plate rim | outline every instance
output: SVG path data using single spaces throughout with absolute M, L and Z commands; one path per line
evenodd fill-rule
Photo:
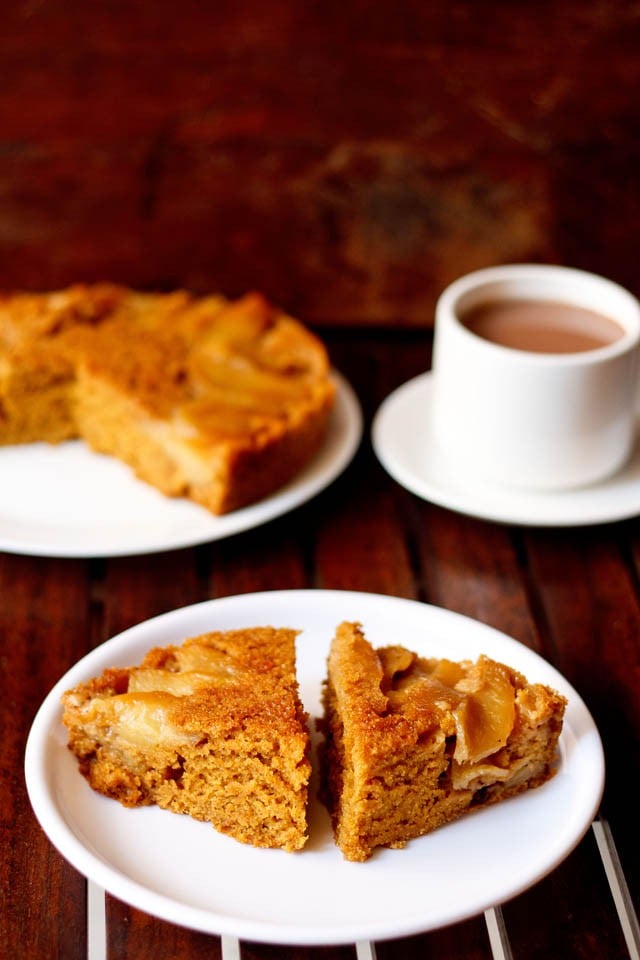
M 96 673 L 96 664 L 125 650 L 140 635 L 174 628 L 186 618 L 196 619 L 214 606 L 224 616 L 224 606 L 251 605 L 265 602 L 277 605 L 294 601 L 324 604 L 334 597 L 346 602 L 418 606 L 425 617 L 483 634 L 487 639 L 497 638 L 500 647 L 517 650 L 528 663 L 540 665 L 559 689 L 570 697 L 571 724 L 566 724 L 562 736 L 566 742 L 587 743 L 593 754 L 590 771 L 591 796 L 581 798 L 581 815 L 571 824 L 570 841 L 540 870 L 496 902 L 505 902 L 532 886 L 555 869 L 581 841 L 594 818 L 602 796 L 605 772 L 604 753 L 598 730 L 582 698 L 556 668 L 535 651 L 499 630 L 463 614 L 417 600 L 359 591 L 304 589 L 264 591 L 205 600 L 166 612 L 134 625 L 100 644 L 69 668 L 50 690 L 35 715 L 26 743 L 24 769 L 28 795 L 37 820 L 52 844 L 75 869 L 117 897 L 152 915 L 184 927 L 219 936 L 227 934 L 258 942 L 320 946 L 352 943 L 363 939 L 382 940 L 422 933 L 466 919 L 497 903 L 480 900 L 470 906 L 454 908 L 440 922 L 423 925 L 415 916 L 370 922 L 364 929 L 361 921 L 349 927 L 341 923 L 339 931 L 311 926 L 268 924 L 263 920 L 248 920 L 182 903 L 127 876 L 116 866 L 105 863 L 98 851 L 87 851 L 53 799 L 54 760 L 47 748 L 52 737 L 54 716 L 60 726 L 59 696 L 64 689 Z
M 253 529 L 290 512 L 312 499 L 329 486 L 344 472 L 355 456 L 364 433 L 364 418 L 360 402 L 350 382 L 336 369 L 332 367 L 331 374 L 337 386 L 336 403 L 330 422 L 329 432 L 323 446 L 312 460 L 287 484 L 264 499 L 233 512 L 217 517 L 209 513 L 205 508 L 181 498 L 165 498 L 167 511 L 185 508 L 202 513 L 202 528 L 182 536 L 176 536 L 165 539 L 143 538 L 136 541 L 99 545 L 93 548 L 74 533 L 66 543 L 46 535 L 40 539 L 27 539 L 3 533 L 0 515 L 0 550 L 12 554 L 63 559 L 68 558 L 80 559 L 137 556 L 182 549 L 216 541 Z M 335 450 L 329 463 L 322 465 L 322 458 L 333 444 Z M 126 480 L 137 485 L 144 483 L 131 475 Z M 0 449 L 0 459 L 3 449 L 17 450 L 17 445 Z M 88 450 L 89 455 L 100 456 Z M 153 494 L 158 492 L 150 488 Z
M 544 528 L 566 528 L 598 525 L 632 518 L 640 514 L 640 482 L 636 498 L 625 505 L 615 503 L 616 490 L 632 467 L 640 458 L 640 440 L 637 436 L 630 461 L 613 476 L 591 486 L 562 492 L 545 492 L 494 485 L 489 482 L 463 484 L 456 490 L 448 489 L 431 475 L 413 470 L 398 454 L 398 444 L 388 443 L 389 423 L 400 406 L 419 396 L 423 403 L 422 440 L 426 440 L 429 455 L 424 458 L 427 470 L 431 461 L 438 461 L 454 471 L 455 465 L 437 443 L 430 431 L 428 409 L 433 381 L 433 370 L 428 370 L 411 378 L 398 386 L 383 400 L 374 414 L 371 430 L 372 443 L 377 459 L 388 474 L 399 484 L 421 499 L 464 515 L 503 524 Z M 612 504 L 605 509 L 588 508 L 591 493 L 600 494 L 608 488 L 612 491 Z M 487 503 L 482 494 L 482 486 L 499 491 L 507 508 L 496 508 L 495 501 Z M 561 502 L 570 507 L 570 513 L 565 518 L 558 513 Z M 587 503 L 583 508 L 576 509 L 582 499 Z M 554 504 L 557 511 L 547 512 Z

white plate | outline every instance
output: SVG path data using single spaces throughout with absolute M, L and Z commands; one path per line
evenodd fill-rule
M 169 613 L 129 629 L 84 657 L 53 689 L 36 715 L 28 740 L 25 764 L 27 785 L 33 809 L 49 839 L 75 868 L 122 900 L 150 914 L 201 931 L 263 942 L 322 945 L 405 936 L 457 922 L 516 895 L 546 875 L 572 850 L 590 826 L 603 790 L 604 768 L 601 743 L 593 721 L 578 694 L 549 664 L 524 646 L 489 627 L 440 608 L 392 597 L 339 591 L 305 590 L 250 594 L 205 602 Z M 548 683 L 569 697 L 557 775 L 537 790 L 482 810 L 396 850 L 380 850 L 365 864 L 347 863 L 333 843 L 328 815 L 313 796 L 308 846 L 296 853 L 256 849 L 219 834 L 211 826 L 155 808 L 128 809 L 93 792 L 79 773 L 66 744 L 59 701 L 62 691 L 101 672 L 105 667 L 136 664 L 151 646 L 178 642 L 202 631 L 270 624 L 298 628 L 298 671 L 302 699 L 312 717 L 319 715 L 321 685 L 329 643 L 337 624 L 346 618 L 360 620 L 375 646 L 397 641 L 426 654 L 458 659 L 486 653 L 519 669 L 532 680 Z
M 407 382 L 386 398 L 375 415 L 372 427 L 372 440 L 375 452 L 382 465 L 397 482 L 421 498 L 463 514 L 510 524 L 547 527 L 583 526 L 625 519 L 640 514 L 640 444 L 637 443 L 630 461 L 619 473 L 605 481 L 575 490 L 549 493 L 509 488 L 481 479 L 460 468 L 437 443 L 431 428 L 431 409 L 433 388 L 432 373 L 426 373 Z
M 346 467 L 356 451 L 362 435 L 362 415 L 358 401 L 348 382 L 336 372 L 337 399 L 326 442 L 311 463 L 283 488 L 258 503 L 219 517 L 187 500 L 169 498 L 136 478 L 128 467 L 114 459 L 90 451 L 84 443 L 73 441 L 55 446 L 41 443 L 0 448 L 0 550 L 37 556 L 86 557 L 140 554 L 180 548 L 216 540 L 250 529 L 294 509 L 329 485 Z

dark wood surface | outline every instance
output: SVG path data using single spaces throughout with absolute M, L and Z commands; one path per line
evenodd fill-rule
M 636 519 L 589 528 L 549 530 L 501 525 L 459 515 L 415 498 L 387 476 L 371 451 L 368 427 L 379 402 L 398 384 L 429 366 L 430 347 L 428 334 L 335 332 L 326 334 L 336 366 L 351 380 L 362 402 L 368 428 L 354 462 L 332 486 L 292 514 L 223 541 L 159 555 L 91 560 L 34 558 L 0 553 L 0 632 L 4 691 L 0 703 L 3 787 L 0 793 L 2 836 L 0 871 L 3 906 L 0 936 L 7 957 L 77 959 L 87 956 L 85 881 L 55 852 L 33 817 L 25 791 L 23 761 L 25 739 L 36 709 L 59 676 L 92 647 L 123 629 L 156 614 L 206 598 L 283 588 L 344 588 L 412 598 L 466 614 L 508 633 L 552 662 L 581 693 L 598 724 L 605 745 L 608 772 L 602 812 L 617 847 L 632 900 L 637 904 L 640 887 L 637 835 L 637 798 L 633 786 L 639 772 L 640 710 L 638 695 L 640 603 L 638 580 L 640 529 Z M 548 877 L 501 908 L 510 946 L 516 958 L 622 958 L 629 955 L 593 831 Z M 108 960 L 221 957 L 220 940 L 165 923 L 107 897 Z M 420 957 L 487 958 L 493 953 L 483 915 L 459 924 L 402 941 L 377 943 L 377 960 Z M 241 943 L 242 960 L 312 960 L 344 960 L 355 955 L 355 946 L 304 948 Z
M 597 271 L 637 289 L 640 137 L 640 21 L 635 4 L 618 0 L 519 0 L 404 0 L 301 2 L 293 0 L 180 0 L 73 2 L 66 0 L 23 0 L 0 5 L 0 286 L 54 287 L 76 280 L 109 278 L 138 286 L 243 293 L 249 283 L 311 322 L 430 326 L 434 299 L 449 281 L 473 268 L 506 261 L 558 261 Z
M 295 513 L 223 541 L 159 555 L 87 560 L 0 555 L 0 958 L 76 960 L 87 955 L 86 882 L 55 851 L 33 818 L 25 790 L 22 762 L 26 737 L 36 710 L 57 679 L 86 652 L 128 626 L 200 599 L 282 588 L 347 588 L 417 599 L 474 617 L 508 633 L 552 662 L 582 694 L 602 733 L 608 763 L 601 824 L 617 848 L 632 906 L 640 900 L 636 786 L 640 762 L 640 527 L 637 518 L 595 527 L 551 530 L 502 525 L 462 516 L 415 498 L 389 478 L 372 453 L 369 429 L 376 407 L 397 385 L 428 368 L 434 300 L 449 281 L 473 268 L 509 261 L 549 261 L 595 270 L 639 293 L 640 23 L 637 5 L 619 0 L 543 0 L 539 3 L 462 0 L 298 3 L 287 0 L 220 2 L 19 0 L 0 7 L 0 289 L 51 289 L 80 280 L 109 280 L 146 288 L 239 294 L 256 288 L 324 333 L 335 364 L 352 381 L 365 411 L 366 428 L 360 452 L 341 479 Z M 593 830 L 553 873 L 499 911 L 514 958 L 638 958 L 637 920 L 619 917 Z M 166 924 L 107 897 L 108 960 L 196 960 L 222 957 L 220 940 Z M 398 943 L 376 943 L 377 960 L 499 957 L 483 916 Z M 355 946 L 308 949 L 241 943 L 242 960 L 344 960 L 355 957 Z

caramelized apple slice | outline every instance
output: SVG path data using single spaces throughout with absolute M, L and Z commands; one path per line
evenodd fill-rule
M 457 763 L 476 762 L 494 753 L 505 745 L 515 721 L 515 695 L 508 671 L 504 666 L 481 656 L 463 680 L 459 681 L 455 688 L 466 696 L 453 712 L 457 735 L 454 759 Z
M 187 643 L 175 651 L 176 660 L 181 670 L 210 674 L 217 679 L 222 679 L 226 676 L 235 676 L 235 671 L 229 662 L 229 658 L 219 651 L 206 644 L 194 643 Z
M 171 693 L 162 691 L 127 693 L 110 698 L 99 698 L 92 701 L 82 711 L 83 724 L 89 736 L 95 736 L 96 740 L 107 741 L 114 746 L 125 743 L 141 749 L 161 743 L 167 747 L 186 741 L 195 742 L 198 735 L 185 733 L 183 729 L 174 727 L 170 719 L 171 711 L 175 707 L 176 699 Z
M 201 672 L 188 670 L 177 673 L 170 673 L 165 670 L 151 669 L 141 669 L 131 676 L 129 684 L 129 693 L 168 693 L 176 697 L 190 696 L 200 688 L 211 688 L 213 672 Z M 230 677 L 225 674 L 219 675 L 215 673 L 215 681 L 217 687 Z

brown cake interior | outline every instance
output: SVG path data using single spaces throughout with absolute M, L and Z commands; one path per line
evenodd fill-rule
M 331 646 L 323 694 L 322 797 L 329 810 L 337 843 L 348 860 L 365 861 L 378 846 L 398 847 L 449 822 L 478 807 L 498 802 L 544 783 L 553 773 L 566 700 L 544 684 L 531 684 L 518 672 L 483 655 L 476 662 L 422 658 L 400 645 L 374 650 L 357 623 L 341 623 Z
M 293 478 L 312 458 L 324 441 L 336 393 L 323 343 L 299 322 L 272 307 L 260 294 L 249 294 L 233 302 L 219 296 L 196 298 L 183 291 L 166 294 L 144 293 L 106 284 L 91 286 L 78 285 L 52 294 L 18 294 L 0 298 L 0 445 L 82 438 L 95 450 L 124 460 L 140 478 L 170 496 L 186 496 L 218 515 L 258 501 Z
M 65 693 L 63 720 L 69 731 L 69 746 L 92 788 L 128 806 L 153 804 L 209 822 L 218 830 L 250 845 L 297 850 L 306 842 L 308 785 L 310 770 L 307 718 L 300 701 L 295 673 L 295 630 L 258 627 L 250 629 L 205 634 L 188 640 L 179 647 L 156 648 L 148 653 L 139 667 L 107 670 L 100 676 Z

